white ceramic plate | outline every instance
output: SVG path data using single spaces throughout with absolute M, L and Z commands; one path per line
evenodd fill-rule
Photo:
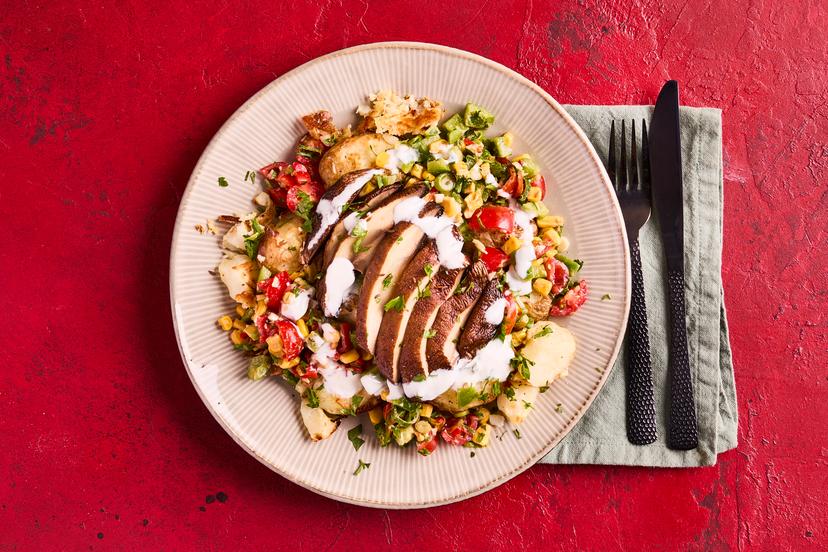
M 309 489 L 338 500 L 374 507 L 413 508 L 449 503 L 474 496 L 510 479 L 536 462 L 566 435 L 592 402 L 607 377 L 620 345 L 629 306 L 629 257 L 621 214 L 600 161 L 580 129 L 553 99 L 538 86 L 513 71 L 477 55 L 445 47 L 418 43 L 379 43 L 347 49 L 313 60 L 275 80 L 243 105 L 217 133 L 201 157 L 191 177 L 179 209 L 171 252 L 171 297 L 176 335 L 189 375 L 206 406 L 226 431 L 246 450 L 277 473 Z M 345 434 L 356 422 L 346 421 L 332 437 L 316 444 L 308 440 L 299 416 L 296 395 L 278 378 L 254 383 L 246 378 L 247 360 L 234 349 L 214 321 L 234 307 L 219 279 L 209 274 L 221 257 L 217 237 L 199 233 L 193 228 L 221 214 L 250 211 L 254 186 L 242 180 L 246 172 L 292 156 L 296 140 L 304 132 L 298 117 L 321 108 L 331 110 L 340 126 L 355 121 L 354 110 L 371 93 L 385 88 L 441 100 L 450 114 L 472 100 L 496 114 L 495 133 L 513 131 L 516 152 L 530 152 L 540 164 L 549 187 L 546 201 L 552 212 L 566 216 L 566 234 L 572 242 L 572 253 L 586 262 L 582 275 L 589 283 L 592 298 L 576 315 L 562 321 L 575 333 L 579 348 L 569 376 L 541 395 L 530 418 L 520 426 L 521 440 L 508 429 L 472 458 L 468 448 L 441 446 L 431 457 L 420 457 L 412 448 L 378 447 L 369 420 L 362 419 L 366 442 L 357 453 Z M 357 476 L 352 475 L 360 459 L 372 465 Z M 217 187 L 217 177 L 225 175 L 231 186 Z M 599 301 L 603 293 L 611 294 L 613 301 Z

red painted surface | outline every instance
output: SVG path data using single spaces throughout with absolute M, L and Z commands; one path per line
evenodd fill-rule
M 443 3 L 433 14 L 400 2 L 221 2 L 208 6 L 186 2 L 32 2 L 7 0 L 0 10 L 0 198 L 3 330 L 0 334 L 0 550 L 70 549 L 307 548 L 493 548 L 500 546 L 570 550 L 663 549 L 824 549 L 828 546 L 828 394 L 826 334 L 828 207 L 828 52 L 825 2 L 648 2 L 484 3 L 460 7 Z M 681 81 L 684 103 L 724 109 L 726 202 L 724 274 L 740 398 L 740 447 L 710 469 L 672 470 L 538 466 L 492 492 L 457 505 L 419 512 L 386 512 L 343 505 L 312 494 L 274 475 L 235 445 L 207 413 L 186 377 L 173 337 L 167 295 L 168 251 L 176 208 L 192 167 L 211 136 L 238 105 L 275 77 L 313 57 L 353 44 L 392 39 L 434 41 L 477 52 L 523 72 L 565 103 L 650 103 L 666 77 Z M 220 490 L 227 502 L 204 502 Z

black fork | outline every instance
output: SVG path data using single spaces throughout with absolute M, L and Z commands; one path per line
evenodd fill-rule
M 631 254 L 632 284 L 631 307 L 626 336 L 627 400 L 626 418 L 628 440 L 635 445 L 650 444 L 656 440 L 657 434 L 644 286 L 638 239 L 639 230 L 649 219 L 651 210 L 650 201 L 649 147 L 647 137 L 646 122 L 642 121 L 641 168 L 639 172 L 635 125 L 632 120 L 631 145 L 631 154 L 628 162 L 626 142 L 626 124 L 622 119 L 620 145 L 620 168 L 616 171 L 616 142 L 615 120 L 611 125 L 607 170 L 615 189 L 625 222 Z

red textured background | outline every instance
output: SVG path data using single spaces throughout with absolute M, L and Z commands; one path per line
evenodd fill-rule
M 0 550 L 91 549 L 377 548 L 476 548 L 506 546 L 567 550 L 676 549 L 826 549 L 828 545 L 828 380 L 826 376 L 828 182 L 828 7 L 825 2 L 600 1 L 450 4 L 428 11 L 425 3 L 338 1 L 152 2 L 4 1 L 0 7 L 0 201 L 3 328 L 0 341 Z M 413 512 L 371 510 L 340 504 L 307 492 L 272 473 L 236 446 L 207 413 L 187 378 L 173 337 L 167 292 L 169 245 L 178 201 L 199 154 L 224 120 L 248 97 L 277 76 L 314 57 L 354 44 L 393 39 L 433 41 L 477 52 L 524 73 L 564 103 L 651 103 L 665 78 L 681 81 L 684 104 L 724 109 L 725 209 L 724 273 L 739 391 L 740 446 L 711 469 L 681 470 L 538 466 L 491 492 L 457 505 Z M 226 492 L 227 502 L 206 504 L 205 495 Z

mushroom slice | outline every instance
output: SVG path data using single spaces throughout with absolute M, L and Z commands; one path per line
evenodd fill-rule
M 467 322 L 459 339 L 457 349 L 462 358 L 472 358 L 478 350 L 484 346 L 495 337 L 499 325 L 502 320 L 505 301 L 497 279 L 493 279 L 488 282 L 481 295 L 469 314 Z M 490 307 L 494 310 L 500 309 L 500 317 L 494 324 Z
M 436 335 L 436 330 L 432 330 L 432 325 L 436 318 L 441 306 L 449 298 L 461 279 L 464 269 L 450 269 L 440 268 L 428 286 L 427 292 L 420 293 L 421 297 L 414 306 L 407 324 L 402 342 L 398 363 L 399 374 L 402 382 L 407 383 L 419 375 L 427 376 L 429 372 L 429 366 L 427 360 L 426 348 L 428 341 Z
M 431 327 L 433 335 L 426 343 L 426 354 L 429 370 L 446 369 L 451 369 L 459 357 L 457 346 L 460 334 L 472 310 L 487 284 L 487 269 L 484 263 L 479 260 L 468 268 L 453 295 L 441 306 Z
M 423 230 L 409 222 L 404 221 L 396 224 L 393 228 L 378 244 L 372 251 L 372 256 L 364 271 L 364 276 L 357 303 L 356 343 L 364 350 L 374 354 L 377 336 L 383 317 L 385 304 L 393 297 L 394 287 L 409 261 L 419 248 L 424 236 Z M 433 202 L 426 205 L 421 211 L 421 215 L 438 215 L 442 209 Z
M 318 202 L 313 215 L 312 230 L 308 234 L 303 247 L 301 258 L 303 263 L 309 263 L 336 224 L 346 215 L 345 207 L 356 199 L 366 184 L 376 175 L 386 173 L 381 169 L 367 169 L 349 173 L 344 176 L 333 186 L 327 189 Z
M 379 370 L 389 381 L 399 382 L 399 372 L 398 365 L 403 340 L 409 320 L 416 304 L 424 295 L 439 264 L 437 245 L 430 240 L 410 261 L 393 287 L 391 299 L 383 305 L 385 311 L 377 335 L 374 357 Z

